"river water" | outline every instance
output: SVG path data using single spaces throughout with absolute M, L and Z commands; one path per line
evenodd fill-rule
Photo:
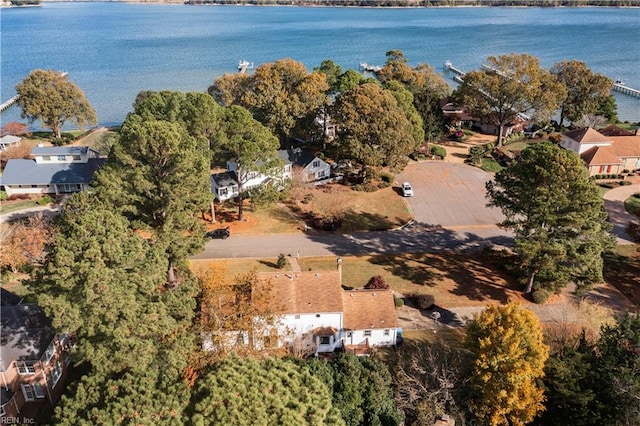
M 45 3 L 43 7 L 1 9 L 1 101 L 15 95 L 15 85 L 33 69 L 40 68 L 67 71 L 71 80 L 83 89 L 96 111 L 101 126 L 123 122 L 139 90 L 158 90 L 205 91 L 216 76 L 237 71 L 238 61 L 244 59 L 257 65 L 287 57 L 300 61 L 310 69 L 328 58 L 346 68 L 358 69 L 360 61 L 382 66 L 387 50 L 401 49 L 411 65 L 427 63 L 440 70 L 447 59 L 463 70 L 478 69 L 488 56 L 512 53 L 530 53 L 540 58 L 542 66 L 549 67 L 563 59 L 577 59 L 613 79 L 621 79 L 631 87 L 640 88 L 640 8 L 399 8 L 395 9 L 164 5 L 74 2 L 70 3 Z M 640 100 L 616 94 L 620 119 L 640 122 Z M 2 122 L 19 120 L 20 109 L 13 107 L 2 114 Z

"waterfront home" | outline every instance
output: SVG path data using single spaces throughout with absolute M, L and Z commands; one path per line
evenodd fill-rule
M 398 331 L 398 323 L 392 291 L 388 290 L 342 290 L 342 268 L 341 259 L 337 259 L 337 270 L 258 273 L 259 285 L 263 285 L 271 291 L 273 306 L 277 306 L 280 313 L 272 326 L 262 331 L 266 334 L 259 336 L 249 336 L 246 330 L 228 334 L 227 339 L 247 345 L 251 342 L 258 348 L 285 347 L 299 354 L 319 356 L 337 351 L 346 351 L 357 355 L 368 356 L 374 347 L 395 345 Z M 204 350 L 211 349 L 211 340 L 205 339 Z
M 0 138 L 0 150 L 5 151 L 9 148 L 13 147 L 20 146 L 22 139 L 21 137 L 10 135 L 5 135 Z
M 60 194 L 84 191 L 88 188 L 94 174 L 104 163 L 106 159 L 100 158 L 97 152 L 86 146 L 75 146 L 49 147 L 37 146 L 32 149 L 30 159 L 12 159 L 8 161 L 1 179 L 1 183 L 4 187 L 8 196 L 16 194 Z
M 269 173 L 254 171 L 244 174 L 243 190 L 248 191 L 268 183 L 281 187 L 283 182 L 293 177 L 295 173 L 300 173 L 304 182 L 311 183 L 321 183 L 330 177 L 330 165 L 310 152 L 300 148 L 291 149 L 278 151 L 278 158 L 282 160 L 284 164 L 282 168 Z M 227 172 L 212 174 L 211 179 L 211 190 L 217 200 L 224 201 L 239 196 L 240 183 L 238 175 L 238 164 L 230 159 L 227 163 Z
M 0 384 L 0 424 L 8 423 L 17 418 L 26 419 L 34 424 L 39 409 L 47 403 L 54 404 L 61 396 L 71 359 L 69 355 L 70 337 L 66 334 L 57 334 L 51 327 L 50 321 L 39 306 L 32 304 L 23 304 L 21 299 L 2 288 L 0 316 L 2 335 L 0 351 L 0 373 L 2 380 Z
M 584 127 L 567 132 L 562 135 L 561 146 L 578 154 L 585 163 L 591 176 L 602 174 L 620 174 L 625 170 L 629 171 L 640 169 L 640 135 L 635 134 L 631 135 L 618 131 L 609 127 L 604 130 L 608 136 L 590 127 Z

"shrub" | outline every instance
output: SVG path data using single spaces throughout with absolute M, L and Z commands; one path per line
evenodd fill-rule
M 10 196 L 9 196 L 7 200 L 9 201 L 20 200 L 26 200 L 30 198 L 31 197 L 27 194 L 14 194 Z
M 552 292 L 546 289 L 539 289 L 534 291 L 533 291 L 531 295 L 533 301 L 537 304 L 543 304 L 552 294 Z
M 409 157 L 415 161 L 423 161 L 429 159 L 429 157 L 426 153 L 418 152 L 414 152 L 409 155 Z
M 51 197 L 47 195 L 36 201 L 36 204 L 41 205 L 46 205 L 52 203 L 53 201 L 52 197 Z
M 440 146 L 436 146 L 432 145 L 430 148 L 430 153 L 443 159 L 446 157 L 446 150 L 445 148 Z
M 388 283 L 386 283 L 386 282 L 382 276 L 377 275 L 372 277 L 371 277 L 367 283 L 364 288 L 367 289 L 389 289 L 390 287 Z
M 623 173 L 625 173 L 625 174 L 630 172 L 630 170 L 629 169 L 625 169 L 624 168 Z
M 367 184 L 361 184 L 355 185 L 353 186 L 353 190 L 357 191 L 368 192 L 374 192 L 378 190 L 378 187 L 375 186 L 370 183 L 365 183 Z
M 595 179 L 603 179 L 603 175 L 601 174 L 597 174 L 596 176 L 595 174 Z
M 402 298 L 396 297 L 394 294 L 394 305 L 396 308 L 400 308 L 404 306 L 404 301 Z
M 314 197 L 312 193 L 307 193 L 309 194 L 306 194 L 301 202 L 304 204 L 308 204 L 313 198 Z
M 632 183 L 631 181 L 627 181 L 623 180 L 619 182 L 620 184 L 620 185 L 624 186 L 631 185 Z
M 8 198 L 8 196 L 6 192 L 4 191 L 0 191 L 0 201 L 6 201 Z
M 640 192 L 636 193 L 635 192 L 632 196 L 635 198 L 640 198 Z
M 419 309 L 423 310 L 431 308 L 435 305 L 435 296 L 427 294 L 414 294 L 410 296 L 411 303 Z
M 282 253 L 279 254 L 279 255 L 276 263 L 278 268 L 281 269 L 282 269 L 286 266 L 287 262 L 286 256 Z
M 380 175 L 381 182 L 382 181 L 386 183 L 389 184 L 393 183 L 394 177 L 391 173 L 386 172 L 382 172 Z

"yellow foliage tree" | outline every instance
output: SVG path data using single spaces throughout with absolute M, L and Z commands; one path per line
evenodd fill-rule
M 467 327 L 466 344 L 472 355 L 470 383 L 470 407 L 472 412 L 482 423 L 494 426 L 503 425 L 523 425 L 531 422 L 538 413 L 544 409 L 543 403 L 544 399 L 543 391 L 537 381 L 544 376 L 544 367 L 549 355 L 549 348 L 543 341 L 542 329 L 539 321 L 533 312 L 521 308 L 516 302 L 503 306 L 490 306 L 471 321 Z
M 202 293 L 201 300 L 200 325 L 205 347 L 205 359 L 216 361 L 231 351 L 241 355 L 248 355 L 277 346 L 275 342 L 269 342 L 276 328 L 277 315 L 279 311 L 275 303 L 270 283 L 259 279 L 255 270 L 229 280 L 225 263 L 211 262 L 207 268 L 203 268 L 196 272 L 201 284 Z

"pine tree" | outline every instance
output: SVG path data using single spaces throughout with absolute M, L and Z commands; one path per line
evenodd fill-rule
M 496 175 L 494 181 L 487 182 L 487 190 L 491 205 L 501 208 L 506 218 L 499 226 L 515 231 L 515 250 L 520 260 L 519 268 L 527 278 L 526 293 L 539 288 L 546 288 L 553 291 L 561 290 L 569 281 L 574 281 L 581 292 L 587 291 L 594 283 L 602 281 L 603 253 L 613 247 L 614 241 L 609 233 L 610 227 L 598 190 L 578 156 L 551 143 L 541 143 L 528 147 L 516 161 Z
M 194 409 L 193 424 L 198 426 L 227 424 L 240 426 L 247 425 L 344 425 L 332 403 L 329 389 L 318 379 L 313 376 L 304 365 L 299 365 L 294 361 L 275 358 L 269 358 L 259 361 L 248 358 L 242 359 L 232 354 L 213 369 L 201 376 L 192 399 Z

